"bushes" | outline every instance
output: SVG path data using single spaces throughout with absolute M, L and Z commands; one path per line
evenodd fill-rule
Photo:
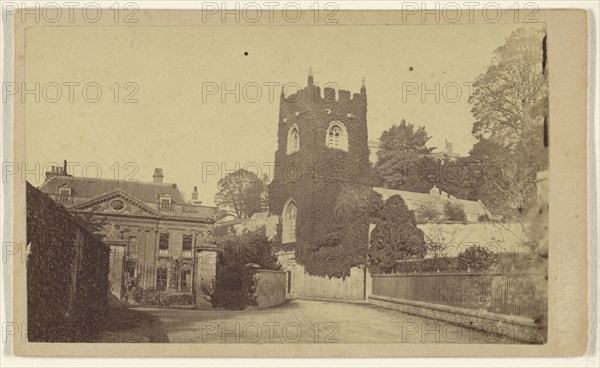
M 257 304 L 254 298 L 254 272 L 257 268 L 271 270 L 279 270 L 280 266 L 275 255 L 271 251 L 271 244 L 263 233 L 249 233 L 238 236 L 232 236 L 226 239 L 219 244 L 223 251 L 220 256 L 220 265 L 217 271 L 215 290 L 210 294 L 211 302 L 215 308 L 222 308 L 234 310 Z
M 486 223 L 491 222 L 491 221 L 490 217 L 486 214 L 481 214 L 483 215 L 478 216 L 478 222 Z
M 441 257 L 429 258 L 418 260 L 410 260 L 402 262 L 398 262 L 394 270 L 401 273 L 418 273 L 443 272 L 484 272 L 500 266 L 501 262 L 501 256 L 479 245 L 474 245 L 459 253 L 457 257 Z
M 462 222 L 466 221 L 466 215 L 463 206 L 458 203 L 446 202 L 445 206 L 444 207 L 444 213 L 448 221 L 458 221 Z
M 163 304 L 167 306 L 176 305 L 186 305 L 190 306 L 193 305 L 193 298 L 191 294 L 187 293 L 182 293 L 180 294 L 175 294 L 167 295 L 164 300 Z
M 475 245 L 466 249 L 460 253 L 457 258 L 458 259 L 459 269 L 464 270 L 480 271 L 484 271 L 490 268 L 494 264 L 499 261 L 499 256 L 495 253 L 481 246 Z
M 138 287 L 131 292 L 131 296 L 133 303 L 129 302 L 128 304 L 138 304 L 144 306 L 166 306 L 166 307 L 174 305 L 181 306 L 192 306 L 194 302 L 193 297 L 191 293 L 175 293 L 169 294 L 165 292 L 159 292 L 153 286 L 145 289 Z
M 423 223 L 438 221 L 440 220 L 441 216 L 440 212 L 434 207 L 425 206 L 422 210 L 415 213 L 416 217 L 418 223 L 422 224 Z

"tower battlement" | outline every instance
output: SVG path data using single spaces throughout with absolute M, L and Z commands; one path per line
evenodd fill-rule
M 328 85 L 323 88 L 314 83 L 312 75 L 309 75 L 307 86 L 300 90 L 286 96 L 283 89 L 280 100 L 280 118 L 279 123 L 282 124 L 301 121 L 308 113 L 320 115 L 332 115 L 331 117 L 341 118 L 358 119 L 362 121 L 366 121 L 366 114 L 367 100 L 366 89 L 363 83 L 359 93 L 353 93 L 349 90 L 339 89 L 336 94 L 336 89 L 332 86 Z M 321 119 L 328 119 L 326 116 Z

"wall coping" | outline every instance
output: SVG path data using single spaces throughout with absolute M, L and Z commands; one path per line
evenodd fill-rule
M 407 277 L 430 276 L 481 276 L 485 275 L 490 276 L 501 276 L 524 275 L 530 275 L 545 276 L 545 273 L 537 272 L 525 272 L 503 273 L 494 272 L 494 273 L 468 272 L 454 272 L 456 273 L 448 272 L 419 272 L 415 273 L 407 273 L 385 274 L 374 274 L 370 275 L 374 278 L 381 277 Z
M 285 271 L 279 270 L 271 270 L 263 269 L 259 269 L 255 271 L 258 273 L 262 273 L 266 272 L 275 273 L 281 273 L 285 274 Z
M 532 318 L 520 316 L 516 316 L 501 314 L 485 311 L 469 309 L 425 302 L 415 301 L 408 300 L 375 295 L 370 295 L 369 299 L 379 300 L 399 304 L 403 304 L 408 305 L 446 312 L 495 321 L 498 321 L 530 327 L 537 327 L 537 326 Z

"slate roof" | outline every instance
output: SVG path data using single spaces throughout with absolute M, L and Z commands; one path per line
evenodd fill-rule
M 71 187 L 71 195 L 78 197 L 92 198 L 120 189 L 143 202 L 150 203 L 157 203 L 160 195 L 170 195 L 174 204 L 187 204 L 184 194 L 178 189 L 176 184 L 144 182 L 119 181 L 108 179 L 92 179 L 80 177 L 66 176 L 56 176 L 51 178 L 42 184 L 39 189 L 45 193 L 54 194 L 58 194 L 58 187 Z
M 384 188 L 374 187 L 373 190 L 381 194 L 384 201 L 393 195 L 400 195 L 405 202 L 408 208 L 416 213 L 420 213 L 427 209 L 434 209 L 443 214 L 445 204 L 449 202 L 458 203 L 463 206 L 468 222 L 477 222 L 480 215 L 486 215 L 490 216 L 489 212 L 481 201 L 475 201 L 460 199 L 450 196 L 443 192 L 439 194 L 413 192 L 396 190 Z
M 64 187 L 71 188 L 71 194 L 73 201 L 69 203 L 68 207 L 81 205 L 93 199 L 98 199 L 123 192 L 168 217 L 193 218 L 212 218 L 216 207 L 193 205 L 178 188 L 176 184 L 166 183 L 119 181 L 108 179 L 93 179 L 61 175 L 49 178 L 38 188 L 43 192 L 56 197 L 59 193 L 59 188 Z M 166 213 L 159 208 L 159 197 L 165 195 L 171 196 L 171 205 Z

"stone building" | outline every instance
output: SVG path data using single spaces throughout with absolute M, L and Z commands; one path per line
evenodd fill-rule
M 366 250 L 364 246 L 368 241 L 368 219 L 362 218 L 340 223 L 334 214 L 339 195 L 349 188 L 368 188 L 370 167 L 367 128 L 367 95 L 364 80 L 358 93 L 330 88 L 321 89 L 314 81 L 310 71 L 307 86 L 295 94 L 281 97 L 278 127 L 278 146 L 275 156 L 275 172 L 269 187 L 269 213 L 279 219 L 276 233 L 274 237 L 278 259 L 286 274 L 286 290 L 289 297 L 331 297 L 343 299 L 364 299 L 365 271 L 352 270 L 343 287 L 334 283 L 342 279 L 310 275 L 307 270 L 326 267 L 322 263 L 325 257 L 319 252 L 329 250 L 324 245 L 335 231 L 340 237 L 334 248 L 343 249 L 348 257 L 344 260 L 334 256 L 336 264 L 343 265 L 366 260 Z M 360 250 L 354 253 L 355 248 Z
M 131 298 L 128 293 L 132 288 L 153 289 L 163 294 L 186 293 L 192 294 L 193 285 L 199 288 L 198 282 L 214 282 L 216 255 L 212 238 L 212 225 L 215 208 L 201 205 L 195 187 L 191 199 L 187 200 L 176 184 L 164 183 L 162 169 L 155 169 L 152 182 L 106 180 L 77 177 L 68 174 L 65 160 L 65 167 L 53 167 L 46 174 L 46 179 L 39 189 L 64 206 L 71 212 L 101 225 L 100 232 L 104 237 L 104 242 L 111 248 L 109 280 L 112 292 L 121 299 Z
M 275 173 L 269 188 L 269 216 L 246 221 L 218 224 L 216 231 L 240 233 L 249 228 L 259 228 L 262 222 L 266 231 L 273 233 L 278 259 L 286 274 L 286 292 L 292 297 L 327 298 L 353 300 L 365 300 L 371 279 L 368 270 L 364 267 L 370 227 L 367 219 L 355 219 L 351 224 L 340 224 L 334 213 L 336 205 L 345 188 L 371 188 L 369 180 L 370 162 L 376 157 L 372 153 L 380 147 L 377 141 L 368 141 L 367 120 L 367 96 L 364 80 L 359 94 L 341 90 L 336 94 L 334 88 L 324 88 L 323 95 L 309 73 L 307 86 L 293 95 L 281 96 L 278 129 L 278 148 L 275 154 Z M 490 215 L 481 202 L 460 200 L 440 191 L 436 186 L 428 193 L 420 193 L 391 190 L 383 188 L 372 188 L 386 199 L 395 193 L 404 198 L 408 207 L 418 215 L 422 213 L 439 213 L 441 217 L 434 220 L 444 221 L 444 206 L 448 203 L 458 204 L 465 210 L 466 222 L 477 222 L 482 215 Z M 353 266 L 345 277 L 328 277 L 310 272 L 307 263 L 314 262 L 305 254 L 317 248 L 329 251 L 334 247 L 346 248 L 350 244 L 357 244 L 357 254 L 352 261 Z M 327 237 L 336 226 L 345 226 L 338 244 L 327 243 Z M 446 143 L 445 152 L 438 158 L 455 159 L 451 144 Z M 328 256 L 318 253 L 312 256 L 316 261 L 321 261 Z M 334 254 L 347 256 L 348 248 Z M 271 229 L 270 223 L 278 223 L 276 230 Z M 340 262 L 339 257 L 329 261 Z
M 301 239 L 310 242 L 327 230 L 322 225 L 332 218 L 336 200 L 344 184 L 348 184 L 368 186 L 370 169 L 366 118 L 367 98 L 364 80 L 359 93 L 351 95 L 351 91 L 339 90 L 337 96 L 334 88 L 325 87 L 321 96 L 321 88 L 313 82 L 313 76 L 309 73 L 307 86 L 295 94 L 288 96 L 281 95 L 278 128 L 278 148 L 275 154 L 275 170 L 273 179 L 269 186 L 269 212 L 282 216 L 280 239 L 282 243 L 293 243 Z M 296 223 L 301 224 L 302 228 L 297 229 Z

